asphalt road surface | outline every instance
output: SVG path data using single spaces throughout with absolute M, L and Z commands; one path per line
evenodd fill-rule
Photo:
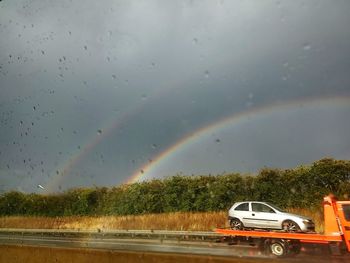
M 152 237 L 147 239 L 145 238 L 135 238 L 125 237 L 123 238 L 110 236 L 102 234 L 91 236 L 84 235 L 82 236 L 51 235 L 46 234 L 14 233 L 10 234 L 0 233 L 0 245 L 19 245 L 43 247 L 70 248 L 97 249 L 126 251 L 145 252 L 170 253 L 176 254 L 189 255 L 214 256 L 220 256 L 232 258 L 233 262 L 241 262 L 236 260 L 244 258 L 249 258 L 252 260 L 260 261 L 264 259 L 269 262 L 273 261 L 282 262 L 318 262 L 316 263 L 327 262 L 337 263 L 344 262 L 350 262 L 350 257 L 346 256 L 339 257 L 329 256 L 327 249 L 322 248 L 305 250 L 299 255 L 292 258 L 282 259 L 275 259 L 272 257 L 264 254 L 255 247 L 247 245 L 231 246 L 226 243 L 220 243 L 212 240 L 192 241 L 180 239 L 161 239 Z

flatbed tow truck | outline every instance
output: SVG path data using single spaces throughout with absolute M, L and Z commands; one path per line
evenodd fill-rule
M 230 245 L 237 245 L 247 243 L 251 245 L 258 246 L 264 253 L 271 254 L 277 257 L 284 257 L 298 254 L 306 244 L 311 244 L 315 246 L 320 245 L 326 246 L 329 248 L 331 255 L 341 255 L 350 253 L 350 201 L 338 201 L 333 195 L 329 195 L 323 198 L 324 218 L 324 233 L 308 232 L 295 232 L 259 230 L 254 229 L 250 230 L 246 229 L 242 230 L 220 229 L 216 229 L 215 232 L 223 235 L 224 241 L 229 241 Z

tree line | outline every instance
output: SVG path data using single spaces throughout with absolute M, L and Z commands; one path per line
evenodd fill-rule
M 180 175 L 130 184 L 126 184 L 110 188 L 104 187 L 70 189 L 62 193 L 56 194 L 44 195 L 33 193 L 27 194 L 16 191 L 7 192 L 0 195 L 0 215 L 62 216 L 81 215 L 132 215 L 150 213 L 158 213 L 184 211 L 214 211 L 227 210 L 235 201 L 254 200 L 267 201 L 283 208 L 320 208 L 323 196 L 333 192 L 340 199 L 348 199 L 350 195 L 350 161 L 326 158 L 307 166 L 302 166 L 292 169 L 280 169 L 262 168 L 257 175 L 244 175 L 236 173 L 217 175 L 196 175 L 188 176 Z

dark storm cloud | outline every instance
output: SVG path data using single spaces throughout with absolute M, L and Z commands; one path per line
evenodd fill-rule
M 350 5 L 346 2 L 312 1 L 148 1 L 108 1 L 103 4 L 95 1 L 17 1 L 0 3 L 0 52 L 1 119 L 0 144 L 0 173 L 7 188 L 19 188 L 26 191 L 37 190 L 37 184 L 47 184 L 82 151 L 85 155 L 74 163 L 60 183 L 63 188 L 79 185 L 102 185 L 120 183 L 145 163 L 187 134 L 226 116 L 278 101 L 287 101 L 310 97 L 349 95 L 349 61 L 350 33 L 348 29 Z M 257 165 L 291 164 L 301 160 L 311 160 L 317 158 L 311 153 L 302 158 L 285 157 L 291 161 L 279 160 L 274 163 L 247 152 L 246 172 L 255 170 Z M 249 151 L 257 153 L 263 148 L 258 136 Z M 85 151 L 85 147 L 96 140 L 96 136 L 104 136 L 92 149 Z M 271 144 L 267 153 L 279 151 Z M 329 140 L 344 140 L 343 134 Z M 113 125 L 118 127 L 106 134 L 106 130 Z M 27 181 L 19 180 L 21 174 Z M 249 167 L 249 161 L 256 163 Z M 233 149 L 231 154 L 239 154 Z M 202 167 L 190 167 L 194 170 Z

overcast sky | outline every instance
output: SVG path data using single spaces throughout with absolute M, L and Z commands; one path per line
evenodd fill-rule
M 156 178 L 177 174 L 212 174 L 228 172 L 254 173 L 264 166 L 286 168 L 309 163 L 326 156 L 350 160 L 350 1 L 151 1 L 109 0 L 103 1 L 1 0 L 0 8 L 0 191 L 15 190 L 27 192 L 52 192 L 80 186 L 108 186 L 120 184 L 139 174 L 143 179 Z

